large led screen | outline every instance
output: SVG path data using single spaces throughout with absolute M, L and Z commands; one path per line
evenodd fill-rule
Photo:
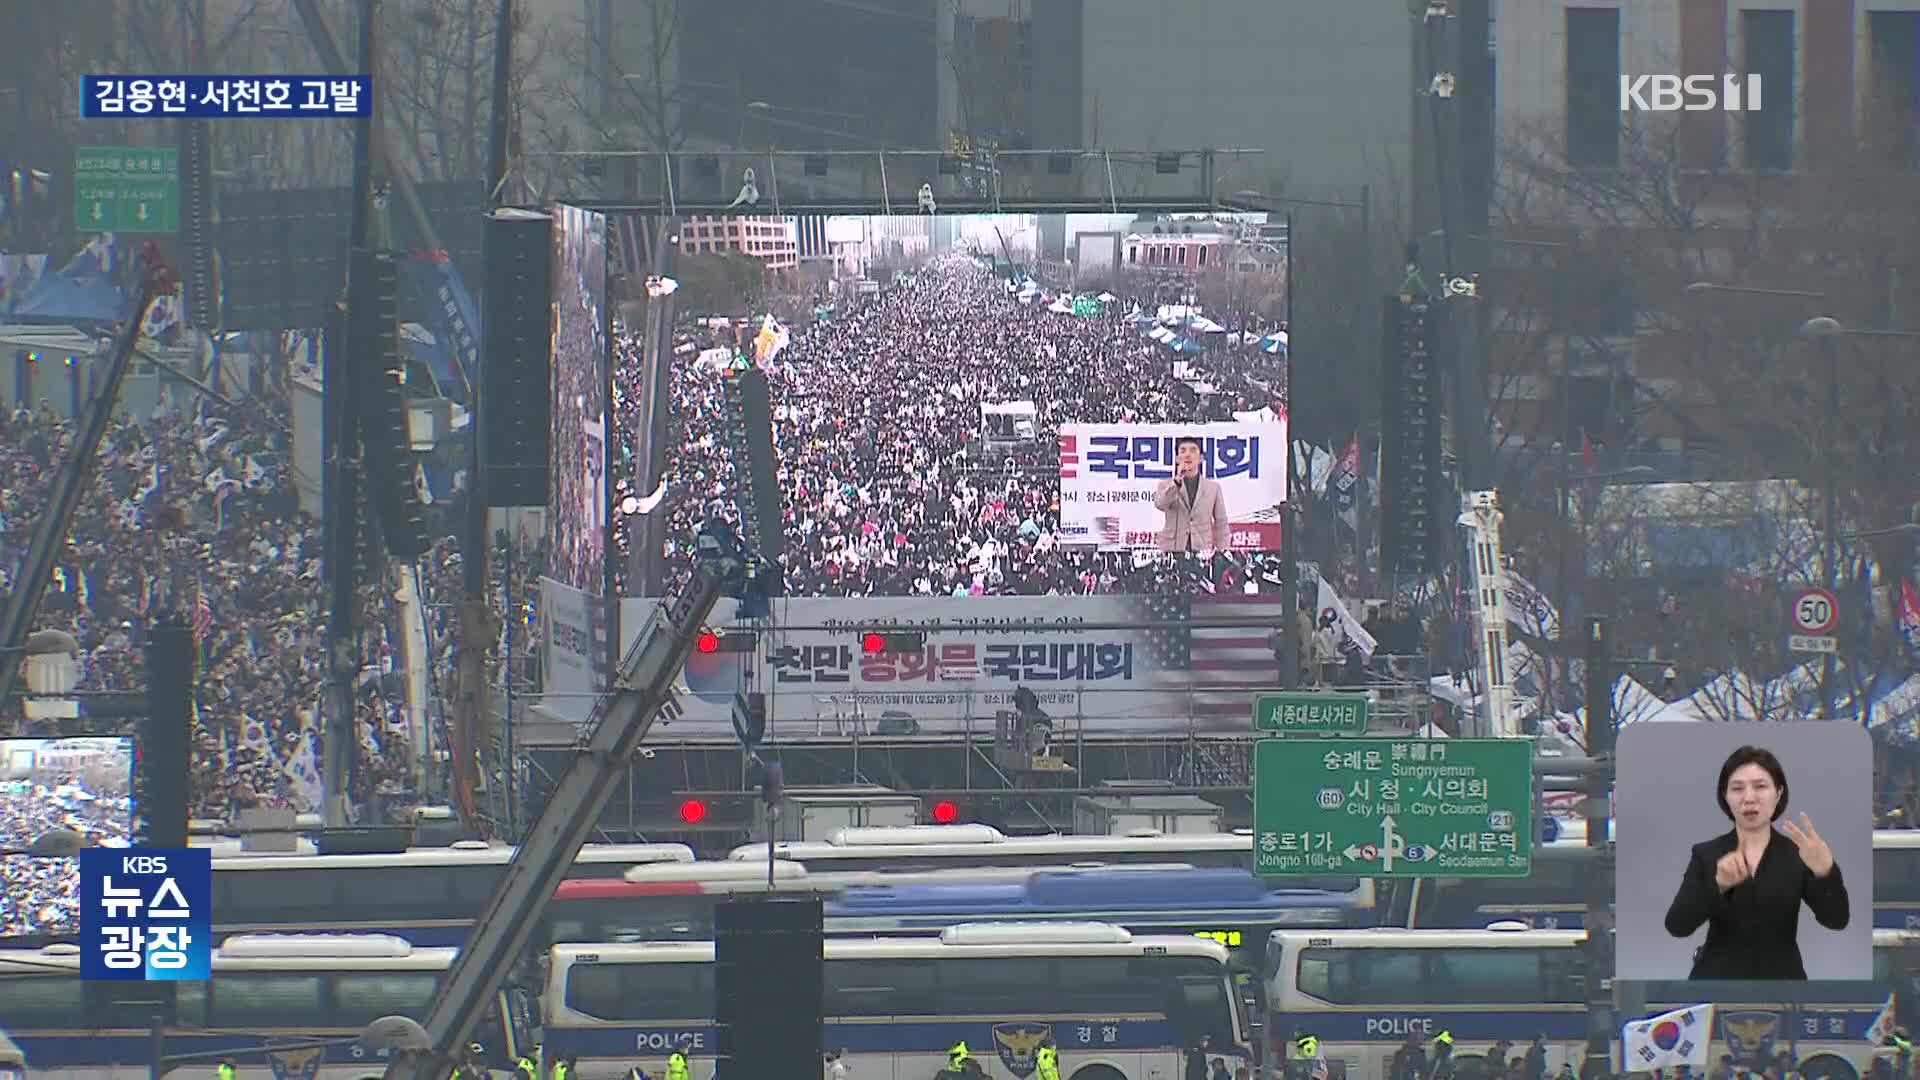
M 614 345 L 615 454 L 615 536 L 623 549 L 647 514 L 662 522 L 663 548 L 619 565 L 657 561 L 669 595 L 688 577 L 701 524 L 717 517 L 738 526 L 736 500 L 746 486 L 725 434 L 728 374 L 752 364 L 769 376 L 785 525 L 779 627 L 757 653 L 694 654 L 686 666 L 684 711 L 650 739 L 730 738 L 732 698 L 744 686 L 773 692 L 781 729 L 810 735 L 957 733 L 1023 701 L 1090 731 L 1247 730 L 1255 687 L 1271 687 L 1278 671 L 1270 633 L 1289 615 L 1278 557 L 1289 464 L 1284 392 L 1285 239 L 1261 216 L 1086 214 L 680 218 L 669 287 L 672 338 L 618 333 Z M 643 356 L 666 357 L 665 484 L 625 474 L 647 424 Z M 922 647 L 864 654 L 861 628 L 928 628 Z M 622 584 L 621 632 L 630 638 L 651 614 L 638 580 Z M 719 625 L 736 618 L 730 600 L 714 614 Z
M 82 833 L 91 845 L 128 846 L 133 828 L 133 741 L 121 738 L 0 739 L 0 850 L 23 852 L 55 829 Z M 0 938 L 77 934 L 79 929 L 80 903 L 78 860 L 14 854 L 0 856 Z
M 1275 584 L 1288 472 L 1288 437 L 1276 334 L 1284 308 L 1286 253 L 1263 215 L 1077 215 L 829 216 L 821 227 L 782 217 L 689 218 L 680 224 L 665 501 L 667 582 L 684 581 L 699 524 L 713 516 L 734 519 L 735 467 L 719 434 L 726 372 L 736 364 L 759 364 L 771 378 L 787 523 L 783 560 L 789 597 L 946 597 L 1261 591 Z M 639 336 L 622 333 L 614 345 L 614 397 L 624 411 L 642 399 Z M 616 426 L 627 441 L 646 428 L 643 417 L 622 413 Z M 616 534 L 632 519 L 616 509 Z
M 609 338 L 607 295 L 607 221 L 604 215 L 562 205 L 553 214 L 553 229 L 550 459 L 549 578 L 598 598 L 607 591 L 607 393 Z

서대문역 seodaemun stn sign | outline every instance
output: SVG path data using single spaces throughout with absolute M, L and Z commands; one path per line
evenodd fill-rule
M 1336 740 L 1267 739 L 1255 746 L 1254 873 L 1265 876 L 1344 874 L 1390 877 L 1525 877 L 1531 868 L 1533 777 L 1533 744 L 1527 739 L 1438 739 L 1348 738 Z

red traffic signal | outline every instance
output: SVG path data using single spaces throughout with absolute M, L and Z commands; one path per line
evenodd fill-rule
M 921 632 L 873 632 L 869 631 L 862 636 L 862 650 L 865 655 L 904 654 L 918 653 L 924 650 L 926 635 Z
M 956 803 L 948 800 L 941 800 L 934 803 L 930 809 L 930 815 L 934 823 L 943 825 L 955 823 L 959 817 L 959 808 Z
M 718 632 L 711 630 L 703 630 L 695 639 L 694 647 L 698 653 L 709 655 L 723 653 L 753 653 L 756 647 L 756 635 L 751 631 Z
M 679 816 L 683 823 L 689 825 L 697 825 L 705 821 L 708 815 L 708 805 L 703 801 L 696 798 L 689 798 L 682 801 L 679 806 Z

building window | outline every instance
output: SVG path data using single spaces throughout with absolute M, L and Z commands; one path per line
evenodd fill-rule
M 1746 74 L 1759 76 L 1762 81 L 1762 109 L 1742 111 L 1744 165 L 1750 169 L 1785 170 L 1793 168 L 1797 95 L 1796 78 L 1795 12 L 1788 10 L 1749 10 L 1742 12 L 1742 35 Z
M 1569 163 L 1578 168 L 1617 168 L 1619 156 L 1620 114 L 1618 104 L 1620 71 L 1619 46 L 1619 10 L 1612 7 L 1566 8 L 1566 82 L 1566 150 Z
M 1876 160 L 1884 166 L 1900 170 L 1920 169 L 1920 12 L 1869 12 L 1870 83 L 1868 106 L 1868 142 Z

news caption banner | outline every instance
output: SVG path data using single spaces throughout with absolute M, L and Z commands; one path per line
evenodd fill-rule
M 209 978 L 212 940 L 210 912 L 212 893 L 210 850 L 202 849 L 156 849 L 92 848 L 81 851 L 81 979 L 86 980 L 137 981 L 195 981 Z
M 1511 739 L 1282 738 L 1258 740 L 1254 753 L 1255 873 L 1266 877 L 1342 873 L 1395 878 L 1444 877 L 1491 878 L 1526 877 L 1531 871 L 1533 778 L 1533 744 L 1527 739 Z
M 177 148 L 166 147 L 88 147 L 75 149 L 74 180 L 75 227 L 81 232 L 178 233 L 180 194 Z
M 1253 705 L 1255 730 L 1264 734 L 1314 736 L 1355 735 L 1365 734 L 1370 718 L 1370 699 L 1363 693 L 1319 692 L 1272 692 L 1255 695 Z
M 82 75 L 81 116 L 88 119 L 140 117 L 151 118 L 223 118 L 252 117 L 363 118 L 371 116 L 371 81 L 370 76 L 260 75 Z

